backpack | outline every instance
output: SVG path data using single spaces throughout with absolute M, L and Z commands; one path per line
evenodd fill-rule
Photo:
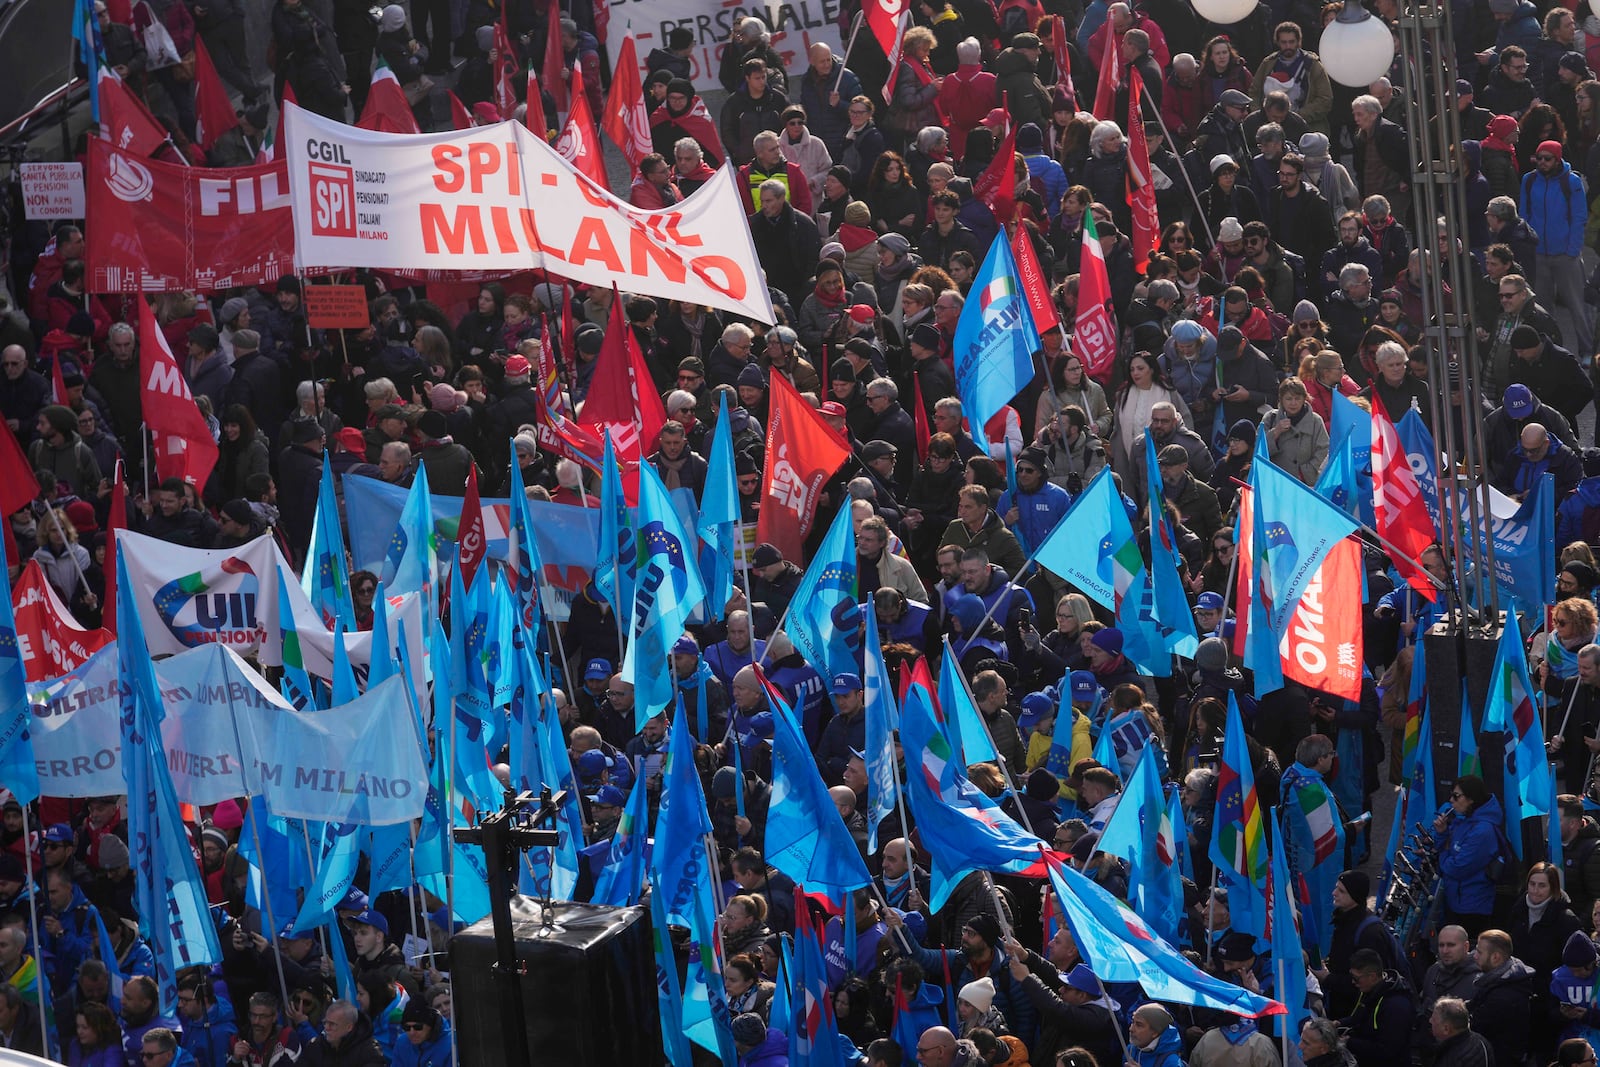
M 1029 31 L 1028 18 L 1028 11 L 1020 5 L 1013 5 L 1003 9 L 1000 13 L 999 20 L 1001 41 L 1009 43 L 1017 34 Z

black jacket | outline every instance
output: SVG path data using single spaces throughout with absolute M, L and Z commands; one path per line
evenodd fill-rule
M 1559 411 L 1570 425 L 1576 425 L 1578 416 L 1593 401 L 1594 389 L 1589 377 L 1571 351 L 1546 338 L 1541 353 L 1531 362 L 1513 354 L 1509 361 L 1509 383 L 1526 385 L 1537 399 Z
M 1520 1064 L 1528 1050 L 1531 1021 L 1530 1004 L 1534 990 L 1534 970 L 1514 956 L 1494 970 L 1480 975 L 1468 1004 L 1473 1030 L 1486 1038 L 1493 1052 L 1495 1064 Z
M 305 1046 L 297 1062 L 305 1067 L 388 1067 L 388 1059 L 373 1036 L 372 1025 L 365 1015 L 358 1015 L 351 1034 L 336 1047 L 322 1034 Z

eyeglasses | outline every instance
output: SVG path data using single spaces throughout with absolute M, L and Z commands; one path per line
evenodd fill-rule
M 605 693 L 606 696 L 615 698 L 619 697 L 623 697 L 628 694 L 622 691 L 611 689 L 607 689 Z
M 167 1053 L 157 1052 L 141 1051 L 140 1056 L 141 1060 L 145 1062 L 152 1062 Z
M 852 115 L 867 115 L 871 113 L 865 108 L 848 108 L 848 113 Z
M 1501 292 L 1499 295 L 1499 300 L 1504 301 L 1511 300 L 1520 295 L 1518 292 Z
M 1449 798 L 1452 801 L 1460 799 L 1464 799 L 1464 795 L 1458 790 L 1452 792 Z
M 702 375 L 687 373 L 680 373 L 676 379 L 680 382 L 690 382 L 702 380 Z
M 1030 474 L 1036 474 L 1040 473 L 1037 467 L 1018 465 L 1016 468 L 1017 473 L 1021 474 L 1025 473 Z

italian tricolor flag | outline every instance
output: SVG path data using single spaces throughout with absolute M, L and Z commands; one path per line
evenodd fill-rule
M 1103 385 L 1109 383 L 1117 351 L 1117 328 L 1109 306 L 1111 295 L 1108 274 L 1092 213 L 1086 213 L 1081 237 L 1080 278 L 1073 342 L 1073 348 L 1083 361 L 1088 374 Z

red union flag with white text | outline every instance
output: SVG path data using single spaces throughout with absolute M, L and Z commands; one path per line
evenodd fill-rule
M 910 7 L 909 0 L 866 0 L 863 9 L 865 22 L 888 59 L 889 78 L 884 87 L 884 97 L 887 102 L 892 99 L 892 92 L 899 65 L 902 38 L 901 27 Z
M 1086 212 L 1081 236 L 1080 275 L 1076 318 L 1072 346 L 1083 361 L 1089 375 L 1102 384 L 1108 384 L 1117 352 L 1117 328 L 1108 306 L 1111 296 L 1108 274 L 1092 214 Z
M 766 467 L 758 525 L 758 540 L 775 545 L 787 560 L 796 561 L 802 559 L 803 544 L 813 522 L 822 485 L 850 457 L 850 447 L 781 374 L 771 376 L 771 402 L 766 444 Z
M 1378 533 L 1399 552 L 1391 552 L 1396 568 L 1414 590 L 1432 602 L 1438 594 L 1427 573 L 1411 561 L 1420 562 L 1422 554 L 1434 541 L 1436 535 L 1416 478 L 1393 423 L 1381 403 L 1374 403 L 1372 421 L 1371 462 L 1375 524 Z
M 148 304 L 141 297 L 138 302 L 141 393 L 145 424 L 152 436 L 156 468 L 162 480 L 173 476 L 197 487 L 204 485 L 218 457 L 218 449 Z

